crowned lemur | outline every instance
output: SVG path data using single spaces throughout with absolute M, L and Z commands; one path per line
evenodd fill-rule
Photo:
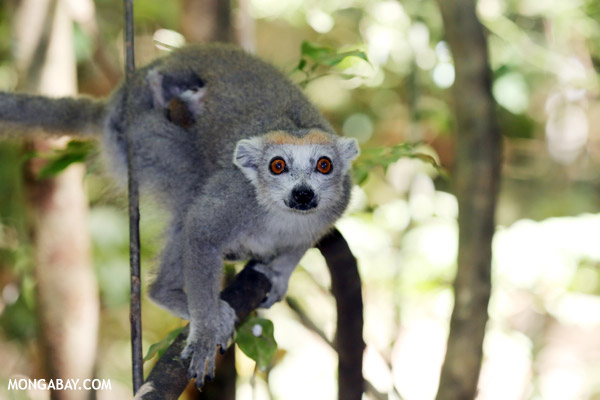
M 254 268 L 269 277 L 272 287 L 262 306 L 269 307 L 284 296 L 291 273 L 305 252 L 328 231 L 347 206 L 351 190 L 350 163 L 359 153 L 356 140 L 337 136 L 332 128 L 296 86 L 275 68 L 235 47 L 226 45 L 196 45 L 179 49 L 137 71 L 133 78 L 106 100 L 62 98 L 52 99 L 40 96 L 0 92 L 0 132 L 46 131 L 50 133 L 90 135 L 101 131 L 109 167 L 120 180 L 127 174 L 126 135 L 130 137 L 134 156 L 133 163 L 142 189 L 153 193 L 171 213 L 166 246 L 161 255 L 157 275 L 149 290 L 150 298 L 179 317 L 190 320 L 190 332 L 182 356 L 190 359 L 189 375 L 201 385 L 205 377 L 214 375 L 214 355 L 217 345 L 224 349 L 234 330 L 235 312 L 219 295 L 223 260 L 254 260 Z

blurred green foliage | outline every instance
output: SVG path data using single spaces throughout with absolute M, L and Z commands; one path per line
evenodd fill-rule
M 183 328 L 181 328 L 177 328 L 170 332 L 160 341 L 151 345 L 148 349 L 147 353 L 144 357 L 144 361 L 148 361 L 156 355 L 159 360 L 168 348 L 176 337 L 182 332 Z
M 423 153 L 419 151 L 419 147 L 423 145 L 420 143 L 404 143 L 398 145 L 383 147 L 375 147 L 364 149 L 357 160 L 353 164 L 353 172 L 354 182 L 360 185 L 365 182 L 373 168 L 380 167 L 386 168 L 392 164 L 405 157 L 419 159 L 428 163 L 440 170 L 440 167 L 434 157 Z
M 66 147 L 62 149 L 55 150 L 50 154 L 32 154 L 27 157 L 32 157 L 43 158 L 47 160 L 47 164 L 42 168 L 38 174 L 38 179 L 46 179 L 55 176 L 64 170 L 73 163 L 84 162 L 90 154 L 90 153 L 98 149 L 92 142 L 73 140 L 68 143 Z

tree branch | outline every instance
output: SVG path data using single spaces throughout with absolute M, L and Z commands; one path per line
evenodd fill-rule
M 336 229 L 332 234 L 322 239 L 317 246 L 324 256 L 332 274 L 332 290 L 338 305 L 338 335 L 336 335 L 336 349 L 339 354 L 339 399 L 344 400 L 360 399 L 363 391 L 362 360 L 364 345 L 362 338 L 363 319 L 362 314 L 362 301 L 359 276 L 355 260 L 346 242 Z M 180 354 L 184 347 L 188 332 L 187 328 L 177 337 L 153 368 L 144 384 L 136 395 L 136 399 L 152 400 L 177 399 L 189 382 L 187 373 L 189 360 L 180 360 Z M 242 321 L 266 298 L 271 286 L 269 280 L 261 273 L 251 268 L 253 264 L 249 262 L 233 281 L 221 294 L 221 298 L 229 303 L 235 311 L 238 321 Z
M 334 342 L 335 348 L 338 353 L 338 400 L 360 400 L 364 391 L 364 381 L 362 373 L 363 356 L 365 345 L 362 335 L 363 325 L 363 307 L 361 287 L 361 283 L 356 261 L 341 233 L 336 229 L 328 235 L 322 238 L 317 245 L 326 260 L 332 279 L 332 294 L 336 300 L 337 310 L 337 319 L 336 336 Z

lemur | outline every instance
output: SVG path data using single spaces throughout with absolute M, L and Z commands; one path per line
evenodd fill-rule
M 190 359 L 189 375 L 201 386 L 205 378 L 214 375 L 214 353 L 219 345 L 224 350 L 234 330 L 235 313 L 227 303 L 219 299 L 223 260 L 253 260 L 254 268 L 269 278 L 272 287 L 262 306 L 267 308 L 284 297 L 291 273 L 305 252 L 330 229 L 347 207 L 351 190 L 350 163 L 360 153 L 356 140 L 337 136 L 331 126 L 296 86 L 274 67 L 231 45 L 192 45 L 177 50 L 136 71 L 134 76 L 105 100 L 82 98 L 50 98 L 25 94 L 0 92 L 0 133 L 42 131 L 55 134 L 91 135 L 100 133 L 108 167 L 118 179 L 123 179 L 127 170 L 126 135 L 130 138 L 134 156 L 133 162 L 142 190 L 154 194 L 170 213 L 166 246 L 161 254 L 157 274 L 149 289 L 151 299 L 177 316 L 190 320 L 190 330 L 182 357 Z

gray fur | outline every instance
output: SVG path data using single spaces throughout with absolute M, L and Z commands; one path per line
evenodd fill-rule
M 0 93 L 0 128 L 12 130 L 37 128 L 56 133 L 103 131 L 102 140 L 110 167 L 118 179 L 126 177 L 125 120 L 131 120 L 128 131 L 134 147 L 134 163 L 143 190 L 156 195 L 171 213 L 172 220 L 156 278 L 148 292 L 158 304 L 179 316 L 191 320 L 188 344 L 182 355 L 191 358 L 190 373 L 201 386 L 204 376 L 214 375 L 214 349 L 226 345 L 233 331 L 235 313 L 219 296 L 223 258 L 254 259 L 257 269 L 271 279 L 272 291 L 263 306 L 268 307 L 284 296 L 291 273 L 305 251 L 327 232 L 348 205 L 351 185 L 349 174 L 350 161 L 359 154 L 355 140 L 336 137 L 331 127 L 298 89 L 273 67 L 230 45 L 203 45 L 183 48 L 138 70 L 128 88 L 132 102 L 125 108 L 124 88 L 119 89 L 105 102 L 82 99 L 48 99 L 40 96 Z M 314 195 L 309 210 L 290 207 L 292 190 L 308 187 Z M 191 122 L 186 127 L 171 120 L 170 107 L 183 104 Z M 282 157 L 287 165 L 287 171 L 277 176 L 269 171 L 269 162 L 275 156 Z M 333 169 L 324 175 L 315 169 L 316 161 L 323 155 L 332 160 Z M 267 133 L 281 130 L 294 140 L 289 143 L 277 143 L 267 140 Z M 323 142 L 294 142 L 316 131 L 320 132 Z

